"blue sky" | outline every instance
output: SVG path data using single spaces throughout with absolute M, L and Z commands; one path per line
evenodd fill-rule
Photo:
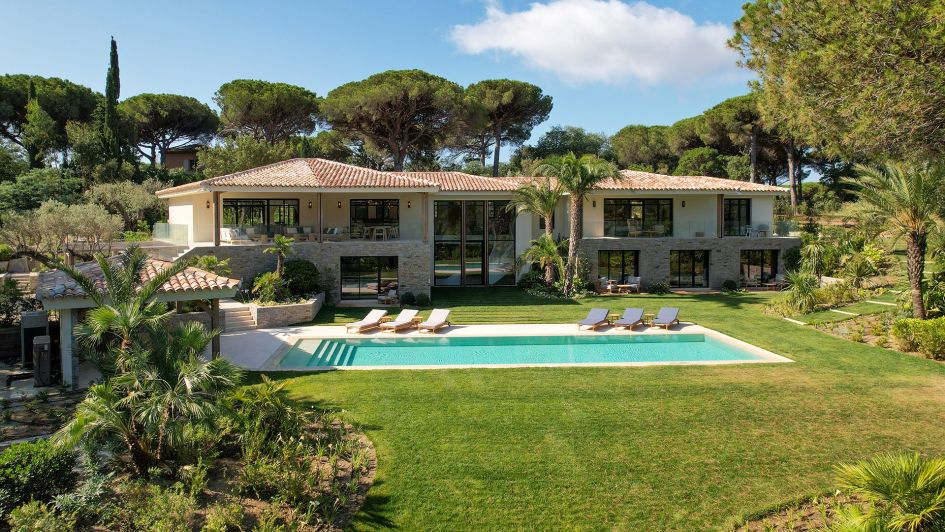
M 102 91 L 107 63 L 109 34 L 118 39 L 123 98 L 143 92 L 167 92 L 189 95 L 210 103 L 214 91 L 225 81 L 245 77 L 298 84 L 323 95 L 338 85 L 389 69 L 420 68 L 464 85 L 486 78 L 510 78 L 534 82 L 554 97 L 554 110 L 549 121 L 536 130 L 536 135 L 555 124 L 575 125 L 611 134 L 628 123 L 667 124 L 698 113 L 724 99 L 747 92 L 748 74 L 734 66 L 736 56 L 719 45 L 741 11 L 742 0 L 651 0 L 647 3 L 615 0 L 560 0 L 487 2 L 479 0 L 434 1 L 235 1 L 96 2 L 0 0 L 6 43 L 19 43 L 0 57 L 0 73 L 23 73 L 63 77 Z

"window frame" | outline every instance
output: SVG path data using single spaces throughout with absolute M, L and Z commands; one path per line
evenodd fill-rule
M 640 237 L 672 237 L 674 233 L 673 223 L 674 219 L 674 198 L 608 198 L 604 197 L 603 214 L 604 236 L 615 237 L 634 238 L 629 233 L 629 228 L 625 227 L 628 219 L 637 207 L 640 217 Z M 643 235 L 642 232 L 656 225 L 664 225 L 664 232 L 659 235 Z M 614 216 L 621 209 L 626 213 L 625 217 L 618 219 Z M 648 210 L 651 215 L 655 212 L 657 220 L 648 220 Z M 668 219 L 663 218 L 664 211 L 667 215 Z M 617 228 L 623 226 L 623 231 Z

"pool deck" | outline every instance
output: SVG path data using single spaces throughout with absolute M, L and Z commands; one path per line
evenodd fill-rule
M 252 330 L 222 334 L 221 339 L 221 350 L 225 358 L 247 369 L 255 371 L 294 371 L 361 370 L 446 369 L 540 367 L 648 366 L 671 365 L 707 365 L 793 362 L 792 360 L 710 329 L 690 323 L 683 322 L 667 330 L 660 328 L 638 327 L 631 331 L 606 326 L 597 331 L 579 330 L 575 324 L 507 324 L 455 325 L 441 330 L 437 333 L 419 333 L 415 330 L 396 333 L 383 332 L 376 330 L 358 334 L 348 334 L 344 326 L 307 326 Z M 497 336 L 628 335 L 662 335 L 666 334 L 702 334 L 746 351 L 760 358 L 753 360 L 729 360 L 707 361 L 581 363 L 499 364 L 432 366 L 357 366 L 282 368 L 277 365 L 284 354 L 299 340 L 307 338 L 339 339 L 350 338 L 362 338 L 454 336 L 458 337 Z

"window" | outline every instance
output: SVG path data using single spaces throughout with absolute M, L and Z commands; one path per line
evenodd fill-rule
M 744 236 L 746 233 L 746 227 L 750 228 L 751 224 L 750 212 L 751 210 L 751 200 L 742 198 L 736 199 L 725 198 L 723 201 L 723 232 L 724 236 Z
M 515 281 L 514 219 L 516 214 L 507 210 L 508 201 L 478 200 L 474 201 L 434 201 L 434 285 L 442 286 L 512 285 Z
M 276 230 L 275 226 L 299 226 L 299 199 L 223 199 L 222 222 L 224 226 L 255 227 L 270 232 Z
M 604 236 L 627 237 L 649 237 L 672 236 L 673 205 L 671 199 L 639 199 L 605 198 L 604 203 Z
M 778 254 L 778 250 L 741 250 L 741 265 L 740 269 L 742 278 L 747 284 L 758 283 L 764 283 L 772 281 L 777 273 Z
M 708 286 L 709 259 L 709 251 L 705 250 L 679 250 L 681 251 L 670 251 L 670 285 L 674 287 L 704 287 Z
M 341 299 L 347 300 L 368 299 L 376 299 L 378 295 L 398 287 L 398 258 L 394 256 L 382 256 L 378 257 L 362 256 L 341 257 L 340 261 L 341 281 Z
M 639 276 L 639 251 L 635 250 L 601 250 L 598 254 L 598 276 L 621 282 L 628 276 Z

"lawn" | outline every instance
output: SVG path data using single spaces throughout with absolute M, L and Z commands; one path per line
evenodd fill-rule
M 338 371 L 292 378 L 287 389 L 299 399 L 339 410 L 363 427 L 379 449 L 379 475 L 354 528 L 446 529 L 455 530 L 552 529 L 688 530 L 726 527 L 742 515 L 791 499 L 833 488 L 832 465 L 886 451 L 912 450 L 945 455 L 945 365 L 836 338 L 762 313 L 760 306 L 774 294 L 597 297 L 566 303 L 528 297 L 513 289 L 436 290 L 434 304 L 452 309 L 455 322 L 573 322 L 594 305 L 616 309 L 639 304 L 651 312 L 664 305 L 681 307 L 681 318 L 708 326 L 794 359 L 793 364 L 625 368 L 553 368 L 410 371 Z M 342 322 L 365 312 L 327 309 L 318 317 L 321 322 Z

